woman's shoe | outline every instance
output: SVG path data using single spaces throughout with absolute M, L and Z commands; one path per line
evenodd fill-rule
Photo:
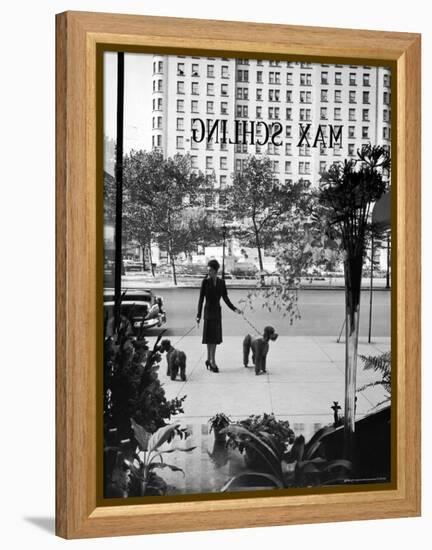
M 205 363 L 205 367 L 206 365 L 207 370 L 212 370 L 211 364 L 210 361 L 206 360 Z
M 217 365 L 215 363 L 214 365 L 210 365 L 212 366 L 210 367 L 212 372 L 219 373 L 219 370 Z

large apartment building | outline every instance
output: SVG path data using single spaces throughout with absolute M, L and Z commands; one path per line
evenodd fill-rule
M 161 149 L 166 156 L 190 153 L 194 167 L 213 177 L 215 188 L 221 190 L 230 183 L 232 174 L 237 170 L 241 170 L 248 155 L 268 155 L 272 161 L 275 178 L 287 183 L 303 178 L 316 185 L 322 172 L 334 161 L 356 156 L 356 150 L 366 143 L 390 146 L 391 94 L 390 70 L 382 67 L 317 64 L 281 61 L 175 56 L 153 56 L 152 147 Z M 236 121 L 255 122 L 254 137 L 241 135 L 236 144 L 204 140 L 199 143 L 192 139 L 193 120 L 199 118 L 211 127 L 217 121 L 225 120 L 226 127 L 232 132 Z M 281 132 L 276 146 L 271 141 L 261 146 L 265 124 L 256 124 L 259 120 L 269 126 L 280 123 Z M 342 127 L 341 139 L 336 139 L 330 148 L 331 126 L 335 129 Z M 299 142 L 307 124 L 311 125 L 308 132 L 308 140 L 304 139 L 300 147 Z M 321 132 L 316 141 L 318 126 Z

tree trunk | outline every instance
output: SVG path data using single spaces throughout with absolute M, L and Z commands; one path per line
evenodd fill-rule
M 152 257 L 151 243 L 151 239 L 150 238 L 148 250 L 149 254 L 149 260 L 151 268 L 151 272 L 153 277 L 155 276 L 154 267 Z
M 355 457 L 355 434 L 356 378 L 358 347 L 360 304 L 361 278 L 362 274 L 363 254 L 351 258 L 349 254 L 344 264 L 346 295 L 345 293 L 346 316 L 346 322 L 345 385 L 344 450 L 344 457 L 352 462 Z
M 140 244 L 142 251 L 142 263 L 143 271 L 147 270 L 146 269 L 146 263 L 145 258 L 146 248 L 145 243 L 140 243 Z
M 175 286 L 177 286 L 176 268 L 175 263 L 174 255 L 172 254 L 172 250 L 171 241 L 169 244 L 168 254 L 170 259 L 172 269 L 173 281 Z
M 264 277 L 263 273 L 262 273 L 264 269 L 263 267 L 263 263 L 261 247 L 258 228 L 257 228 L 255 220 L 253 220 L 253 224 L 254 228 L 256 243 L 258 253 L 258 257 L 260 270 L 260 279 L 262 284 L 264 284 Z

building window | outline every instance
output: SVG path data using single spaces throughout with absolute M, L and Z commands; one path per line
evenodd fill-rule
M 227 149 L 227 142 L 225 142 L 221 141 L 220 146 L 220 150 L 222 151 L 226 151 Z
M 292 136 L 292 126 L 288 125 L 287 124 L 285 132 L 285 136 L 288 138 L 291 138 Z
M 320 161 L 319 164 L 319 174 L 323 174 L 325 172 L 326 168 L 326 161 Z
M 383 76 L 383 85 L 386 87 L 390 87 L 391 83 L 391 79 L 390 74 L 386 73 Z
M 363 86 L 370 86 L 370 74 L 368 73 L 364 73 L 363 76 Z
M 261 145 L 257 144 L 256 143 L 255 150 L 256 154 L 261 154 Z
M 257 106 L 256 109 L 256 117 L 257 119 L 261 119 L 262 117 L 262 108 L 261 106 Z
M 191 112 L 194 113 L 198 113 L 198 101 L 196 100 L 192 100 L 191 103 Z
M 226 170 L 227 168 L 227 157 L 221 156 L 220 159 L 220 169 L 222 169 Z
M 240 82 L 248 82 L 249 79 L 248 78 L 249 71 L 247 70 L 238 70 L 237 73 L 237 80 Z
M 362 127 L 362 139 L 368 139 L 369 137 L 369 128 L 367 126 L 363 126 L 365 127 Z
M 292 120 L 292 108 L 286 108 L 286 120 Z
M 207 65 L 207 77 L 209 78 L 213 78 L 215 76 L 214 73 L 214 65 Z
M 368 91 L 363 91 L 363 104 L 369 104 L 370 102 L 370 92 Z
M 219 178 L 219 180 L 220 188 L 223 189 L 226 187 L 227 177 L 226 175 L 221 175 Z
M 207 86 L 207 95 L 209 95 L 213 96 L 214 94 L 214 83 L 208 83 Z
M 176 123 L 176 129 L 179 130 L 184 130 L 184 119 L 182 118 L 177 118 Z
M 183 149 L 184 147 L 184 137 L 182 136 L 177 136 L 176 139 L 176 148 L 179 149 Z
M 180 76 L 184 76 L 185 74 L 185 64 L 183 63 L 177 63 L 177 75 Z
M 320 119 L 323 120 L 327 120 L 327 108 L 325 107 L 321 107 L 320 110 Z
M 299 174 L 310 174 L 310 162 L 299 162 Z
M 342 94 L 341 90 L 335 90 L 335 97 L 334 99 L 335 103 L 341 103 L 342 99 Z
M 311 103 L 312 101 L 312 96 L 310 91 L 300 91 L 300 103 Z
M 335 75 L 335 82 L 334 80 L 335 85 L 341 85 L 342 83 L 342 73 L 340 72 L 336 72 Z
M 328 72 L 321 71 L 321 84 L 326 85 L 328 84 Z
M 221 114 L 225 115 L 228 114 L 228 102 L 221 102 L 220 107 L 221 105 Z
M 192 76 L 196 77 L 199 76 L 199 65 L 197 64 L 192 64 Z
M 262 89 L 258 88 L 256 90 L 256 100 L 258 101 L 262 101 Z
M 229 67 L 226 65 L 222 65 L 221 68 L 221 77 L 224 78 L 228 78 L 229 76 L 229 72 L 228 74 Z
M 389 127 L 385 126 L 384 128 L 383 126 L 383 139 L 389 140 L 390 138 L 390 131 Z
M 350 89 L 349 94 L 349 103 L 356 103 L 356 91 L 351 91 Z
M 257 77 L 256 81 L 259 83 L 262 83 L 263 81 L 263 72 L 261 71 L 257 71 L 256 75 Z
M 226 84 L 221 84 L 221 95 L 226 96 L 228 95 L 228 85 Z
M 334 120 L 338 120 L 337 121 L 341 120 L 341 108 L 334 108 Z
M 280 90 L 278 89 L 269 89 L 269 101 L 276 101 L 276 102 L 280 101 Z
M 237 105 L 236 108 L 236 116 L 240 118 L 247 118 L 248 116 L 248 106 L 246 105 Z
M 351 143 L 349 144 L 348 145 L 348 155 L 351 156 L 355 156 L 355 144 Z
M 199 87 L 198 82 L 192 82 L 191 85 L 191 93 L 194 95 L 198 95 L 199 91 Z
M 383 112 L 383 121 L 388 122 L 389 120 L 389 111 L 386 109 L 384 109 Z
M 236 159 L 236 163 L 235 168 L 236 171 L 240 172 L 242 168 L 242 163 L 241 159 Z
M 273 172 L 278 172 L 279 170 L 279 161 L 275 160 L 272 164 Z
M 350 73 L 349 76 L 349 85 L 351 86 L 355 86 L 356 84 L 356 73 Z
M 312 76 L 311 73 L 301 73 L 300 76 L 300 85 L 305 86 L 310 86 L 311 84 L 311 80 Z
M 286 84 L 288 85 L 292 85 L 293 83 L 293 73 L 289 72 L 287 74 Z
M 183 94 L 185 93 L 184 82 L 185 81 L 178 81 L 177 84 L 177 93 L 179 94 Z
M 214 102 L 212 101 L 207 101 L 206 106 L 206 110 L 207 114 L 213 114 L 214 112 Z
M 292 155 L 292 144 L 288 142 L 285 145 L 285 155 L 290 156 Z
M 177 112 L 184 112 L 184 100 L 177 100 Z
M 326 156 L 327 152 L 325 145 L 326 144 L 320 143 L 320 155 L 322 156 Z
M 348 129 L 348 137 L 351 139 L 355 139 L 355 126 L 349 126 Z
M 213 167 L 213 157 L 211 156 L 206 156 L 206 169 L 212 169 Z
M 299 156 L 310 156 L 310 147 L 306 145 L 302 145 L 299 149 Z
M 300 120 L 303 121 L 307 121 L 311 120 L 311 109 L 300 109 L 299 114 L 300 112 Z
M 211 140 L 206 142 L 206 150 L 207 150 L 211 151 L 214 150 L 214 145 L 213 140 Z
M 287 90 L 286 93 L 286 102 L 288 103 L 292 103 L 292 90 Z
M 292 162 L 290 161 L 285 161 L 285 173 L 289 173 L 289 175 L 292 171 Z
M 349 111 L 349 120 L 351 121 L 355 121 L 356 119 L 355 110 L 354 108 L 350 108 Z
M 363 109 L 362 112 L 362 120 L 365 121 L 369 121 L 369 109 Z
M 389 105 L 390 103 L 390 96 L 389 92 L 384 92 L 383 95 L 383 102 L 385 105 Z
M 276 72 L 273 71 L 269 72 L 269 84 L 280 84 L 280 72 Z
M 191 159 L 191 167 L 194 168 L 198 168 L 198 157 L 196 156 L 192 156 L 190 157 Z
M 322 89 L 321 92 L 320 97 L 321 95 L 321 102 L 328 102 L 328 90 L 326 89 Z

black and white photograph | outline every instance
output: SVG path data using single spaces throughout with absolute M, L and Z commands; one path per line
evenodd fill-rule
M 208 497 L 223 493 L 285 494 L 362 485 L 384 490 L 394 481 L 391 351 L 392 347 L 391 120 L 392 69 L 384 66 L 321 63 L 286 59 L 252 59 L 105 51 L 103 63 L 103 174 L 103 312 L 103 484 L 103 500 L 192 496 Z

